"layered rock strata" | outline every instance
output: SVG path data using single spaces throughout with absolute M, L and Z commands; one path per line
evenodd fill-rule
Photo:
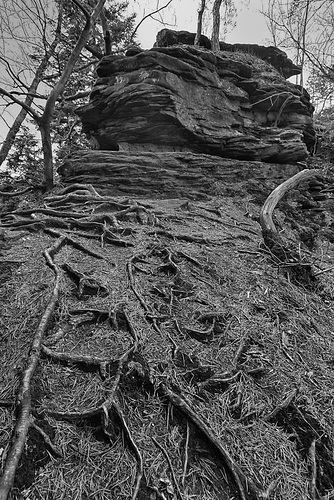
M 288 163 L 305 159 L 313 143 L 312 110 L 308 94 L 303 90 L 289 82 L 272 66 L 250 54 L 223 52 L 216 54 L 204 48 L 177 45 L 169 47 L 157 47 L 127 56 L 108 56 L 102 59 L 97 69 L 98 78 L 93 88 L 89 103 L 78 110 L 85 131 L 96 148 L 107 150 L 150 151 L 188 151 L 244 160 L 259 160 L 269 162 Z
M 264 46 L 256 44 L 231 44 L 221 41 L 220 44 L 220 49 L 223 51 L 234 52 L 242 52 L 247 54 L 251 54 L 269 63 L 281 73 L 285 78 L 289 78 L 292 76 L 301 74 L 301 66 L 295 65 L 285 52 L 274 46 Z M 157 35 L 155 46 L 158 47 L 165 47 L 175 45 L 181 45 L 185 44 L 190 45 L 194 45 L 195 38 L 195 34 L 187 31 L 176 31 L 168 29 L 162 29 Z M 209 38 L 204 35 L 201 35 L 199 45 L 208 49 L 211 49 L 211 42 Z
M 93 151 L 78 154 L 66 160 L 59 171 L 64 181 L 69 184 L 74 183 L 91 184 L 98 188 L 101 194 L 111 196 L 134 195 L 155 198 L 185 197 L 194 199 L 214 195 L 226 194 L 233 184 L 233 192 L 238 193 L 238 184 L 243 187 L 241 192 L 245 193 L 245 187 L 255 183 L 258 189 L 265 185 L 267 190 L 282 182 L 299 171 L 304 166 L 292 165 L 279 165 L 268 163 L 234 160 L 208 155 L 183 152 L 136 152 L 131 153 L 120 151 Z

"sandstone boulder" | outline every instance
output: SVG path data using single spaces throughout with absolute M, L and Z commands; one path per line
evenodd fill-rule
M 169 47 L 157 47 L 137 53 L 127 57 L 111 55 L 103 58 L 97 68 L 98 77 L 93 88 L 89 103 L 77 110 L 83 124 L 83 129 L 97 149 L 112 150 L 153 151 L 189 151 L 231 158 L 287 163 L 305 159 L 307 155 L 307 147 L 312 147 L 314 136 L 312 125 L 312 107 L 307 93 L 289 82 L 272 66 L 250 54 L 221 52 L 217 55 L 206 49 L 187 45 L 176 45 Z

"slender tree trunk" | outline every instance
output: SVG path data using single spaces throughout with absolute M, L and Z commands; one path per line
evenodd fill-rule
M 200 40 L 202 32 L 202 26 L 204 10 L 205 10 L 206 0 L 201 0 L 201 5 L 198 11 L 197 30 L 194 42 L 195 47 L 196 46 L 200 46 Z
M 43 154 L 44 170 L 44 179 L 45 185 L 47 190 L 51 190 L 53 186 L 53 156 L 52 151 L 51 130 L 49 121 L 44 122 L 40 119 L 39 128 L 41 136 Z
M 99 0 L 91 16 L 89 14 L 83 5 L 77 0 L 72 0 L 73 3 L 79 7 L 86 17 L 86 24 L 72 52 L 60 78 L 47 99 L 43 114 L 40 119 L 39 123 L 43 144 L 43 150 L 45 145 L 47 156 L 44 160 L 44 174 L 46 189 L 48 191 L 52 189 L 53 185 L 53 163 L 52 148 L 48 148 L 51 143 L 50 126 L 55 105 L 58 98 L 62 93 L 71 74 L 82 49 L 84 48 L 88 38 L 91 26 L 100 14 L 106 0 Z
M 104 55 L 110 55 L 111 53 L 111 40 L 110 33 L 106 17 L 105 16 L 104 11 L 102 8 L 100 16 L 103 33 L 105 45 L 104 51 Z
M 55 33 L 55 37 L 49 48 L 44 55 L 41 62 L 38 67 L 25 99 L 24 102 L 27 107 L 31 107 L 39 84 L 42 80 L 50 58 L 54 52 L 59 42 L 61 29 L 63 8 L 60 2 L 59 8 L 57 25 Z M 9 130 L 0 150 L 0 165 L 5 161 L 20 128 L 27 115 L 27 108 L 22 107 L 20 111 Z
M 307 0 L 305 10 L 303 23 L 302 32 L 302 44 L 301 65 L 300 84 L 302 88 L 304 84 L 303 77 L 305 61 L 306 41 L 306 35 L 307 29 L 308 19 L 310 4 L 310 0 Z
M 213 6 L 212 12 L 213 20 L 212 41 L 212 50 L 217 53 L 220 49 L 219 41 L 220 23 L 220 9 L 222 2 L 222 0 L 215 0 Z

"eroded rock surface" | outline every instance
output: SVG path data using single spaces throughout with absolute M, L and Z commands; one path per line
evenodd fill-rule
M 286 163 L 302 160 L 307 156 L 307 147 L 312 148 L 314 135 L 312 124 L 312 107 L 307 93 L 289 82 L 272 66 L 250 54 L 222 52 L 215 54 L 204 48 L 182 45 L 168 47 L 156 47 L 127 57 L 110 55 L 102 59 L 97 69 L 98 78 L 92 91 L 89 103 L 78 110 L 85 131 L 98 149 L 111 150 L 159 151 L 188 151 L 230 158 Z
M 110 151 L 92 151 L 75 155 L 64 162 L 60 170 L 63 180 L 67 183 L 76 183 L 91 184 L 97 187 L 102 194 L 112 196 L 131 195 L 155 198 L 184 197 L 195 199 L 225 193 L 233 186 L 234 192 L 238 192 L 238 183 L 244 192 L 244 186 L 255 182 L 257 186 L 265 184 L 274 187 L 299 171 L 302 167 L 295 165 L 281 165 L 221 158 L 216 156 L 183 152 L 134 152 Z
M 301 66 L 295 65 L 285 52 L 274 46 L 264 46 L 256 44 L 231 44 L 221 41 L 220 44 L 220 49 L 223 51 L 234 52 L 242 52 L 256 56 L 274 66 L 285 78 L 289 78 L 292 76 L 301 74 Z M 194 45 L 195 38 L 195 34 L 187 31 L 176 31 L 168 29 L 164 29 L 158 32 L 155 47 L 164 47 L 183 44 Z M 209 38 L 204 35 L 201 35 L 200 40 L 200 46 L 211 49 L 211 42 Z

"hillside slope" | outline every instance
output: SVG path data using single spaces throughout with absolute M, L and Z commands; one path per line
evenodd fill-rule
M 332 335 L 334 287 L 332 266 L 331 201 L 317 213 L 308 183 L 289 195 L 275 212 L 275 222 L 280 231 L 299 251 L 299 262 L 278 260 L 264 244 L 258 219 L 263 202 L 275 185 L 272 180 L 242 179 L 238 182 L 217 183 L 216 191 L 205 194 L 196 187 L 196 196 L 161 199 L 145 196 L 102 196 L 89 186 L 72 185 L 34 205 L 28 195 L 15 212 L 0 215 L 5 238 L 1 245 L 1 325 L 2 347 L 0 411 L 1 419 L 0 448 L 4 470 L 0 491 L 0 498 L 5 498 L 5 482 L 13 470 L 10 443 L 17 445 L 24 427 L 28 433 L 10 498 L 49 499 L 239 499 L 265 498 L 290 500 L 334 498 L 333 459 L 334 343 Z M 21 388 L 33 361 L 36 365 L 30 384 Z M 23 427 L 13 432 L 17 416 Z M 25 423 L 22 408 L 32 412 Z M 294 271 L 304 267 L 310 271 L 305 274 Z

